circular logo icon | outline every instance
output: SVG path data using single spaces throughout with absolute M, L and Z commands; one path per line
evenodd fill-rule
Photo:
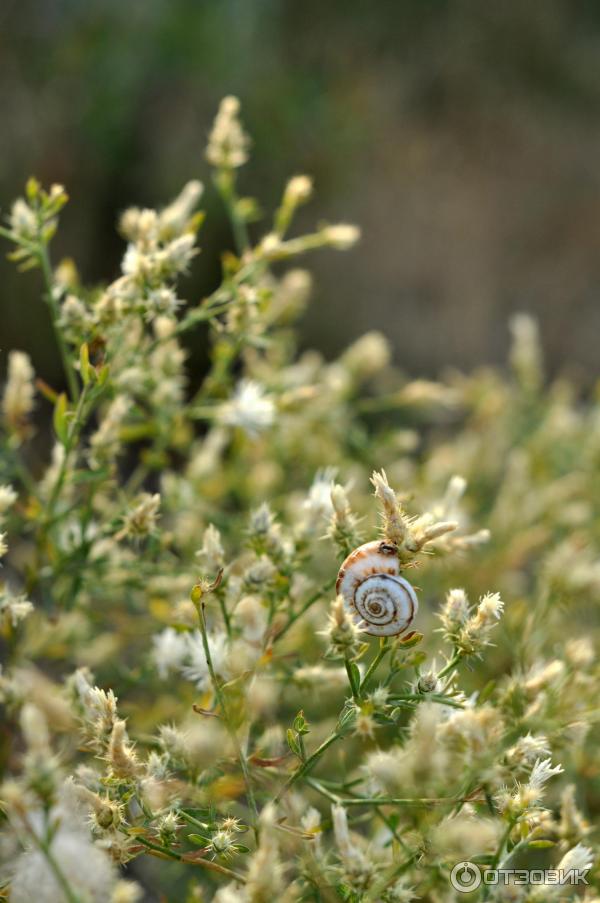
M 455 865 L 452 870 L 450 877 L 450 881 L 453 888 L 462 893 L 468 893 L 476 889 L 480 886 L 482 879 L 481 872 L 477 865 L 467 861 L 463 861 Z

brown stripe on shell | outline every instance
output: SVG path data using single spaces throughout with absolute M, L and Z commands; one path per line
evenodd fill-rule
M 385 556 L 396 557 L 398 552 L 397 546 L 391 543 L 381 541 L 374 550 L 375 543 L 371 542 L 362 545 L 350 553 L 341 565 L 336 582 L 336 594 L 339 590 L 339 586 L 345 576 L 348 569 L 353 566 L 356 562 L 371 555 L 374 551 Z M 378 568 L 373 568 L 369 573 L 378 573 Z M 391 569 L 387 572 L 394 575 L 395 569 Z

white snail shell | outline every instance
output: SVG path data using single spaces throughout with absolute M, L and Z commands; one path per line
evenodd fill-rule
M 401 634 L 410 626 L 418 610 L 418 600 L 414 589 L 409 582 L 400 575 L 400 566 L 396 545 L 383 541 L 373 541 L 360 546 L 349 555 L 341 566 L 336 583 L 336 592 L 343 597 L 346 608 L 365 633 L 376 636 L 391 636 Z

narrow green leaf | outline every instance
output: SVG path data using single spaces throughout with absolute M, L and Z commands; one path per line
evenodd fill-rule
M 89 349 L 87 343 L 82 343 L 80 350 L 80 355 L 79 359 L 80 367 L 80 372 L 83 383 L 87 385 L 92 377 L 93 373 L 90 363 L 89 356 Z
M 68 439 L 67 403 L 67 397 L 65 393 L 61 393 L 58 397 L 54 408 L 53 419 L 53 423 L 56 434 L 60 442 L 65 445 Z
M 292 752 L 300 759 L 302 758 L 300 746 L 297 739 L 296 735 L 293 729 L 289 728 L 286 733 L 287 741 L 289 747 Z
M 210 845 L 211 841 L 209 837 L 203 837 L 201 834 L 192 833 L 187 835 L 188 839 L 192 842 L 200 846 L 204 847 Z

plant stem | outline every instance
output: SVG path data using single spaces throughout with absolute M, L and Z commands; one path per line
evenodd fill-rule
M 159 853 L 167 857 L 183 863 L 197 865 L 206 869 L 220 873 L 239 882 L 244 882 L 246 878 L 242 874 L 210 860 L 199 858 L 189 858 L 170 849 L 159 844 L 152 842 L 141 836 L 137 836 L 136 840 L 151 851 Z
M 352 668 L 352 663 L 346 654 L 344 659 L 345 667 L 347 674 L 353 698 L 356 704 L 360 703 L 360 686 L 356 684 L 355 676 L 354 676 Z
M 454 670 L 463 657 L 461 652 L 457 652 L 453 657 L 442 670 L 437 673 L 437 679 L 440 680 Z
M 71 887 L 67 879 L 51 851 L 49 846 L 41 841 L 40 848 L 48 862 L 69 903 L 81 903 L 80 897 Z
M 364 805 L 377 807 L 383 805 L 416 806 L 454 805 L 457 801 L 456 797 L 446 798 L 406 798 L 384 797 L 353 797 L 345 798 L 338 795 L 329 790 L 319 781 L 313 778 L 308 778 L 307 783 L 331 801 L 345 807 L 360 806 Z
M 229 716 L 225 699 L 214 668 L 210 651 L 204 611 L 204 603 L 198 603 L 196 607 L 198 612 L 203 646 L 209 672 L 217 701 L 222 712 L 224 722 L 235 748 L 240 764 L 246 788 L 246 794 L 249 807 L 253 815 L 255 836 L 257 833 L 258 812 L 250 778 L 247 760 L 234 727 Z
M 387 700 L 392 704 L 396 702 L 412 701 L 419 702 L 424 702 L 428 701 L 446 705 L 456 708 L 463 709 L 465 705 L 441 694 L 395 694 Z
M 64 455 L 62 463 L 48 503 L 46 515 L 46 523 L 51 523 L 55 505 L 59 498 L 66 474 L 69 456 L 77 440 L 80 431 L 84 423 L 84 409 L 87 396 L 87 386 L 85 386 L 79 398 L 74 417 L 69 429 L 67 439 L 64 446 Z
M 297 612 L 291 614 L 287 623 L 282 628 L 277 635 L 276 639 L 280 639 L 303 614 L 335 585 L 335 579 L 331 579 L 319 590 L 312 595 Z
M 317 749 L 313 754 L 292 773 L 274 798 L 273 802 L 277 804 L 283 796 L 293 784 L 307 773 L 317 762 L 326 749 L 343 735 L 337 732 L 333 732 Z
M 501 838 L 495 853 L 488 867 L 491 871 L 497 868 L 515 824 L 515 822 L 511 819 Z M 487 900 L 490 892 L 490 885 L 486 885 L 483 894 L 483 900 Z
M 235 190 L 235 177 L 232 169 L 221 169 L 215 179 L 215 183 L 226 208 L 231 224 L 237 252 L 241 256 L 249 247 L 249 238 L 246 224 L 243 219 L 239 216 L 237 205 L 238 199 Z
M 380 647 L 375 657 L 369 666 L 360 685 L 360 693 L 363 694 L 371 677 L 372 677 L 380 663 L 389 650 L 389 641 L 387 637 L 380 640 Z
M 53 294 L 53 274 L 48 249 L 45 243 L 40 241 L 38 256 L 44 280 L 46 291 L 46 301 L 50 310 L 54 334 L 60 354 L 70 394 L 72 401 L 76 402 L 79 397 L 78 383 L 66 343 L 58 325 L 60 313 L 58 306 Z
M 357 798 L 339 799 L 340 804 L 344 806 L 352 806 L 371 805 L 375 806 L 386 805 L 409 806 L 418 806 L 453 805 L 457 802 L 456 798 L 406 798 L 384 797 L 355 797 Z
M 78 894 L 72 889 L 68 880 L 54 856 L 51 850 L 49 841 L 38 836 L 35 830 L 31 825 L 25 816 L 23 821 L 28 834 L 33 842 L 43 854 L 64 894 L 68 903 L 82 903 Z

